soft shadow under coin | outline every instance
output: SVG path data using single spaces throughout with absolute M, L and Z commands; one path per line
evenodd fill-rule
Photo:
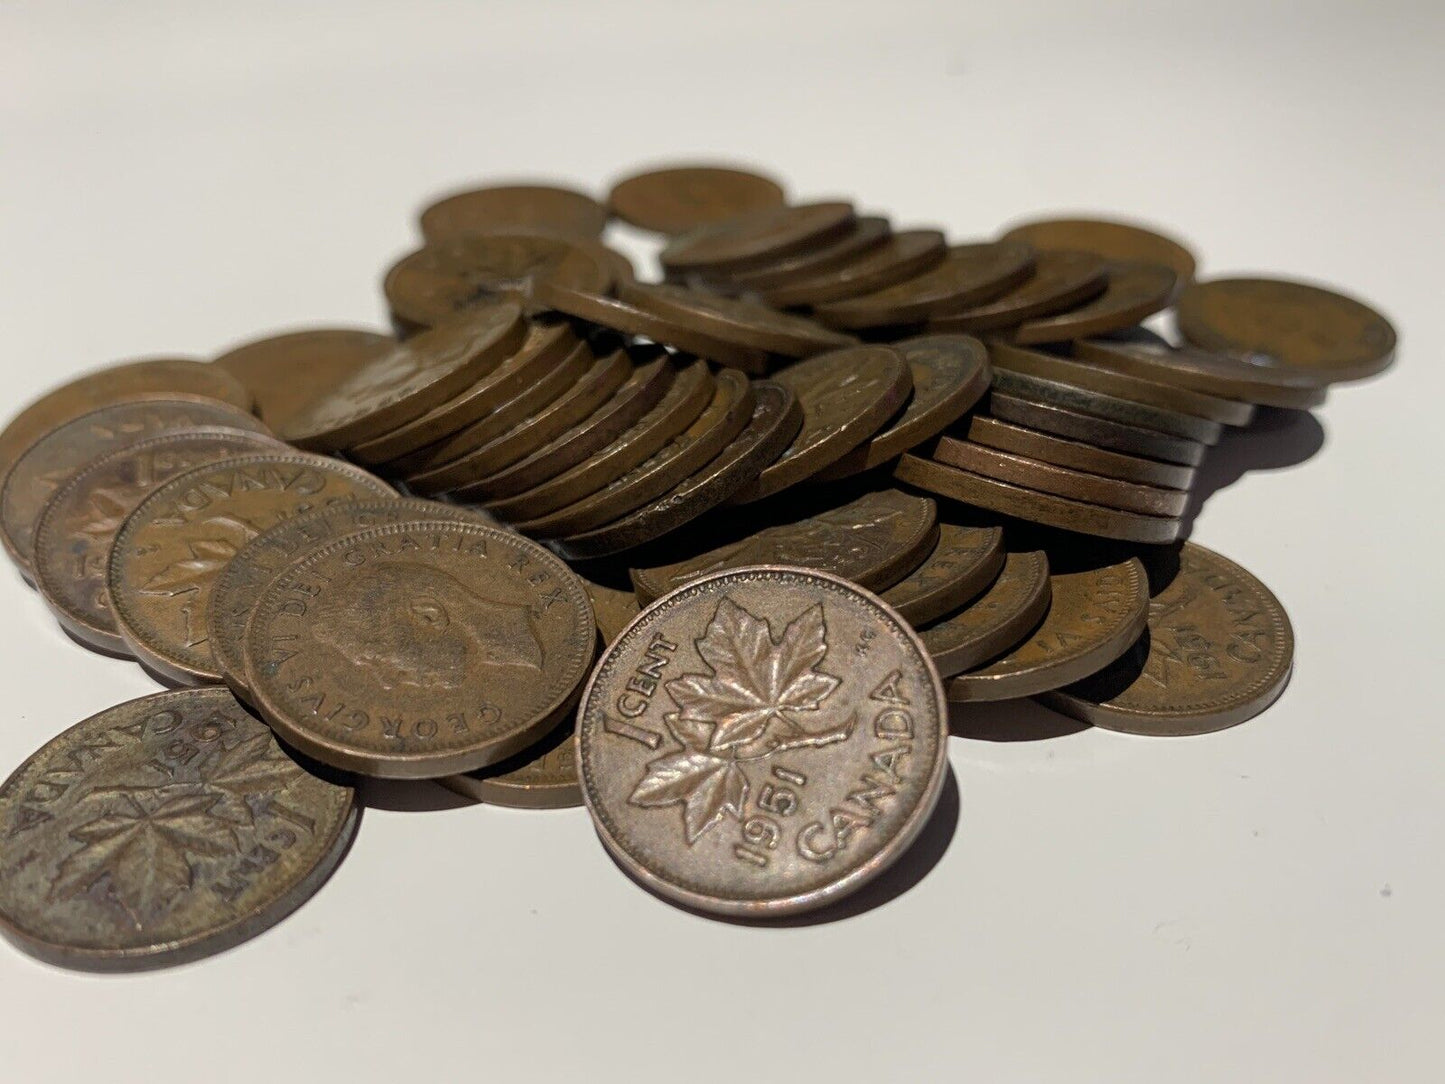
M 996 742 L 1038 741 L 1066 736 L 1091 728 L 1089 724 L 1077 721 L 1054 711 L 1030 699 L 1015 699 L 1002 701 L 950 704 L 950 732 L 957 737 Z
M 1253 424 L 1247 427 L 1226 429 L 1218 445 L 1209 449 L 1198 469 L 1188 504 L 1182 518 L 1182 537 L 1188 537 L 1201 507 L 1213 493 L 1234 483 L 1248 472 L 1285 469 L 1303 463 L 1321 450 L 1326 442 L 1326 433 L 1320 421 L 1309 411 L 1259 407 Z
M 388 780 L 369 778 L 358 778 L 356 782 L 359 800 L 364 807 L 399 812 L 426 812 L 441 811 L 476 805 L 475 801 L 448 790 L 431 780 Z

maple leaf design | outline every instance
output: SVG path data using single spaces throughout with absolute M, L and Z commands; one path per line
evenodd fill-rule
M 261 532 L 261 528 L 241 518 L 223 515 L 210 518 L 203 526 L 228 533 L 233 537 L 200 538 L 186 543 L 188 556 L 165 567 L 150 577 L 140 588 L 142 593 L 172 596 L 194 590 L 224 568 L 242 547 Z
M 90 495 L 84 521 L 77 533 L 94 540 L 100 540 L 113 538 L 131 509 L 131 505 L 117 497 L 113 491 L 106 489 L 99 489 Z
M 255 734 L 215 754 L 200 772 L 203 785 L 230 800 L 217 815 L 230 817 L 234 806 L 236 816 L 251 824 L 255 822 L 248 799 L 258 796 L 268 799 L 286 788 L 302 774 L 301 769 L 277 745 L 271 734 L 267 732 Z
M 707 744 L 712 727 L 707 724 L 668 715 L 664 721 L 683 747 L 682 751 L 661 757 L 649 763 L 647 774 L 632 792 L 630 802 L 643 807 L 660 807 L 682 803 L 687 843 L 691 846 L 707 831 L 729 814 L 740 819 L 749 788 L 747 776 L 734 759 L 707 752 Z

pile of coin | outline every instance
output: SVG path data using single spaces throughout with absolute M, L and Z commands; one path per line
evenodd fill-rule
M 63 731 L 0 788 L 0 927 L 46 959 L 84 968 L 150 967 L 217 951 L 274 923 L 324 882 L 357 825 L 354 776 L 433 780 L 486 803 L 529 808 L 587 805 L 602 842 L 638 881 L 685 906 L 728 915 L 768 916 L 824 906 L 883 871 L 921 831 L 944 785 L 950 705 L 1030 697 L 1096 726 L 1142 735 L 1202 734 L 1252 718 L 1280 694 L 1291 672 L 1294 639 L 1281 603 L 1245 569 L 1180 536 L 1198 463 L 1227 427 L 1250 426 L 1258 409 L 1310 409 L 1332 383 L 1372 375 L 1390 364 L 1395 333 L 1380 315 L 1340 293 L 1277 279 L 1194 279 L 1195 257 L 1156 230 L 1107 220 L 1045 219 L 956 245 L 935 229 L 900 229 L 843 201 L 792 202 L 775 179 L 721 166 L 678 166 L 628 176 L 603 200 L 542 184 L 487 187 L 447 196 L 421 214 L 422 245 L 383 276 L 396 334 L 327 327 L 260 338 L 210 360 L 152 359 L 96 370 L 30 404 L 0 435 L 0 540 L 73 638 L 98 651 L 133 658 L 173 690 L 120 705 Z M 664 236 L 656 282 L 598 239 L 612 218 Z M 1183 346 L 1139 325 L 1173 305 Z

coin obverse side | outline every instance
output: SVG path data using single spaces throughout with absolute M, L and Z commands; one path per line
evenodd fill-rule
M 679 589 L 646 608 L 602 657 L 579 707 L 577 741 L 584 799 L 604 844 L 629 874 L 668 899 L 710 913 L 762 918 L 817 909 L 857 889 L 889 867 L 916 838 L 936 805 L 946 773 L 947 716 L 937 672 L 913 629 L 876 597 L 835 577 L 793 568 L 764 566 L 716 574 Z
M 0 786 L 0 928 L 21 947 L 49 963 L 93 971 L 135 970 L 181 963 L 233 946 L 278 922 L 316 892 L 344 853 L 358 821 L 353 789 L 320 779 L 292 759 L 265 725 L 248 714 L 224 688 L 162 692 L 118 705 L 78 723 L 43 746 Z

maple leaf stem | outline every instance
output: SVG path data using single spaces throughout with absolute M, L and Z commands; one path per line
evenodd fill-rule
M 855 712 L 842 724 L 833 728 L 815 732 L 806 731 L 790 719 L 786 719 L 798 731 L 793 737 L 772 739 L 766 752 L 750 756 L 740 756 L 734 755 L 733 760 L 741 762 L 762 760 L 779 753 L 801 748 L 810 748 L 823 747 L 849 739 L 856 728 L 858 719 Z

